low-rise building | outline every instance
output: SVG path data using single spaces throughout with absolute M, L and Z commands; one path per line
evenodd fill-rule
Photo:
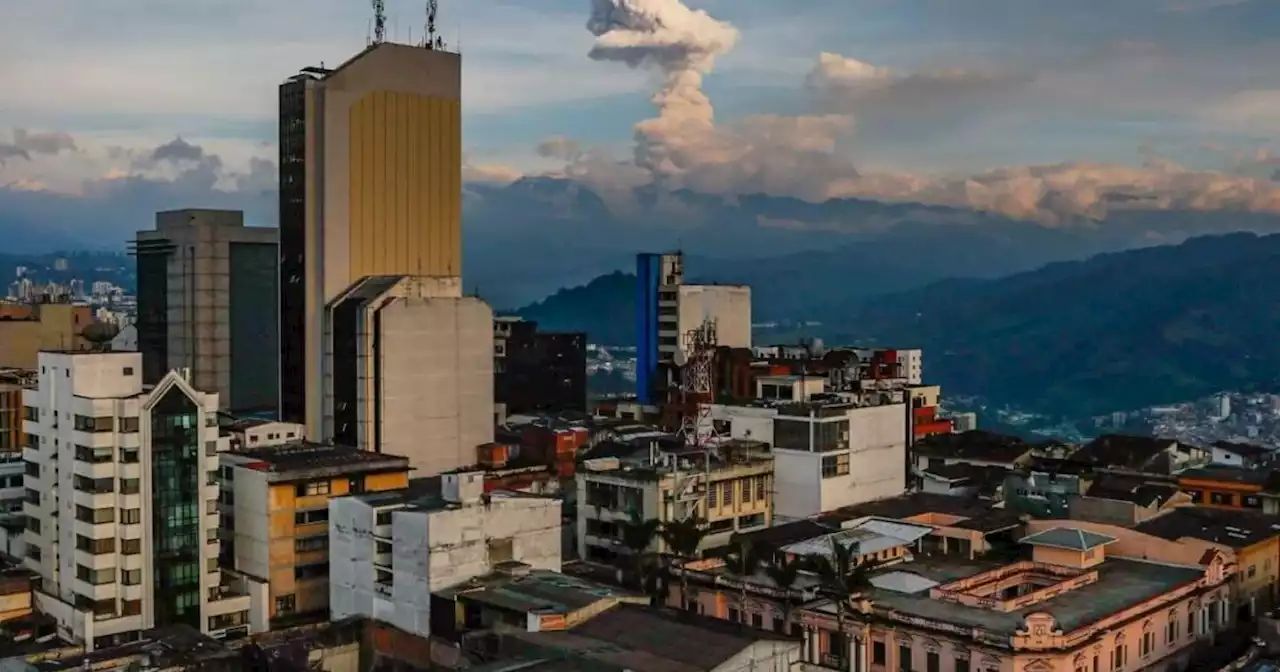
M 224 538 L 221 564 L 244 578 L 267 597 L 267 618 L 275 625 L 310 619 L 324 619 L 328 617 L 330 588 L 329 499 L 355 493 L 372 493 L 404 489 L 410 480 L 408 458 L 297 440 L 284 444 L 221 454 L 221 488 L 218 507 L 221 514 L 221 532 Z
M 1025 670 L 1110 670 L 1185 669 L 1200 646 L 1226 626 L 1230 602 L 1228 581 L 1235 567 L 1215 552 L 1190 565 L 1112 557 L 1106 551 L 1115 538 L 1069 527 L 1056 527 L 1022 539 L 1031 552 L 1022 560 L 965 561 L 949 556 L 882 567 L 871 574 L 868 585 L 843 612 L 845 637 L 839 634 L 836 605 L 826 600 L 805 608 L 798 615 L 804 629 L 805 657 L 811 669 L 1004 671 Z
M 624 545 L 620 522 L 629 520 L 633 514 L 666 523 L 695 517 L 707 525 L 707 533 L 702 542 L 703 549 L 725 546 L 733 534 L 761 529 L 772 525 L 774 505 L 774 458 L 760 442 L 729 441 L 711 449 L 667 451 L 654 446 L 615 456 L 585 460 L 577 472 L 577 547 L 580 558 L 610 563 L 633 552 Z M 665 542 L 655 538 L 651 551 L 665 552 Z
M 1251 466 L 1214 465 L 1184 470 L 1177 474 L 1178 487 L 1191 498 L 1193 503 L 1211 507 L 1262 511 L 1264 507 L 1264 490 L 1271 472 L 1267 470 Z
M 1253 468 L 1269 464 L 1276 460 L 1276 451 L 1260 445 L 1223 441 L 1217 441 L 1211 447 L 1212 464 Z
M 559 571 L 561 564 L 561 501 L 557 498 L 505 491 L 485 493 L 483 474 L 476 472 L 443 473 L 438 493 L 430 480 L 401 490 L 337 498 L 329 502 L 329 577 L 331 617 L 336 620 L 355 615 L 376 618 L 422 638 L 432 635 L 433 613 L 447 605 L 438 605 L 432 594 L 519 562 L 533 569 Z M 435 616 L 452 624 L 455 611 L 451 608 Z
M 1182 470 L 1208 464 L 1212 456 L 1210 451 L 1200 447 L 1165 438 L 1123 435 L 1103 435 L 1083 446 L 1069 457 L 1072 461 L 1092 467 L 1095 471 L 1106 471 L 1122 473 L 1159 474 L 1173 474 Z

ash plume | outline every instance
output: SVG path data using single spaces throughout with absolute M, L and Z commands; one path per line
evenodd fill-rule
M 713 105 L 701 89 L 703 76 L 712 70 L 716 58 L 731 50 L 739 38 L 739 31 L 730 24 L 715 19 L 704 11 L 691 9 L 679 0 L 593 0 L 592 13 L 586 27 L 598 38 L 588 55 L 594 60 L 620 62 L 634 68 L 650 68 L 660 73 L 664 82 L 652 100 L 659 110 L 658 117 L 639 123 L 636 128 L 636 163 L 659 179 L 680 173 L 700 158 L 690 155 L 706 145 L 705 139 L 715 134 Z

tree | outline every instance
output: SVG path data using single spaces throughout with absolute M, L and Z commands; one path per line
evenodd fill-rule
M 699 547 L 707 532 L 699 518 L 695 515 L 683 520 L 670 521 L 663 526 L 660 534 L 667 546 L 669 555 L 679 560 L 682 567 L 686 562 L 699 558 Z M 680 575 L 682 606 L 687 607 L 689 601 L 687 573 L 682 568 Z
M 732 551 L 725 556 L 724 561 L 730 572 L 738 578 L 740 586 L 739 607 L 740 620 L 746 623 L 746 606 L 748 578 L 755 573 L 760 563 L 760 555 L 748 540 L 743 539 L 734 542 Z
M 790 590 L 797 580 L 803 567 L 803 561 L 790 559 L 786 556 L 781 554 L 765 566 L 765 571 L 783 596 L 782 604 L 784 628 L 790 631 L 790 621 L 792 606 L 790 594 Z
M 661 522 L 656 519 L 645 519 L 638 510 L 633 509 L 628 520 L 620 522 L 623 543 L 630 551 L 633 576 L 638 586 L 643 586 L 645 582 L 647 561 L 651 558 L 650 549 L 661 528 Z
M 830 538 L 831 552 L 830 556 L 814 556 L 811 561 L 814 570 L 821 579 L 820 592 L 835 603 L 837 617 L 838 641 L 843 642 L 840 653 L 843 665 L 848 666 L 851 660 L 850 641 L 844 627 L 845 614 L 852 599 L 871 586 L 870 576 L 876 567 L 876 563 L 858 563 L 857 543 L 844 545 Z

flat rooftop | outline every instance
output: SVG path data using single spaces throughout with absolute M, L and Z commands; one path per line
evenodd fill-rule
M 144 631 L 139 641 L 80 655 L 34 663 L 31 668 L 40 672 L 50 672 L 107 668 L 131 659 L 138 664 L 145 660 L 154 669 L 177 669 L 220 661 L 230 662 L 241 658 L 239 652 L 231 649 L 221 642 L 203 634 L 193 628 L 183 625 L 171 625 Z
M 873 588 L 868 593 L 877 612 L 897 612 L 903 616 L 924 618 L 966 628 L 981 628 L 999 637 L 1012 637 L 1025 623 L 1025 617 L 1033 613 L 1046 612 L 1052 615 L 1063 630 L 1069 632 L 1094 623 L 1112 614 L 1198 580 L 1204 575 L 1199 567 L 1183 567 L 1129 559 L 1109 558 L 1095 568 L 1098 573 L 1097 581 L 1030 605 L 1023 609 L 1006 612 L 932 599 L 929 588 L 950 583 L 1005 566 L 1009 562 L 970 560 L 948 556 L 918 557 L 913 563 L 894 565 L 872 576 L 873 583 L 899 589 Z M 834 613 L 834 606 L 827 604 L 818 608 Z
M 347 473 L 358 473 L 388 470 L 409 469 L 409 458 L 361 450 L 350 447 L 315 443 L 307 441 L 297 441 L 277 446 L 261 447 L 225 453 L 226 456 L 244 458 L 237 461 L 241 467 L 267 472 L 278 477 L 268 480 L 289 480 Z
M 527 573 L 518 576 L 499 571 L 435 593 L 444 599 L 469 601 L 508 611 L 566 615 L 606 600 L 627 600 L 648 604 L 648 597 L 582 578 L 546 570 L 527 569 Z

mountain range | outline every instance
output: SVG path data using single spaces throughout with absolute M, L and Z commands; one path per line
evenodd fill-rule
M 636 252 L 684 250 L 689 280 L 751 284 L 755 293 L 757 320 L 834 320 L 850 301 L 910 289 L 948 278 L 994 278 L 1106 252 L 1182 242 L 1189 237 L 1237 231 L 1280 233 L 1280 216 L 1256 213 L 1115 209 L 1102 221 L 1078 219 L 1056 227 L 960 208 L 839 198 L 820 203 L 765 195 L 726 197 L 683 191 L 665 193 L 646 187 L 607 198 L 583 184 L 563 179 L 536 176 L 502 186 L 475 184 L 467 186 L 464 204 L 464 273 L 467 289 L 476 291 L 497 308 L 511 310 L 551 295 L 560 288 L 580 286 L 615 270 L 632 271 Z
M 983 396 L 989 401 L 1072 418 L 1193 399 L 1222 390 L 1280 390 L 1280 345 L 1274 335 L 1280 332 L 1280 235 L 1235 234 L 1192 238 L 1180 244 L 1103 254 L 1081 261 L 1051 263 L 1040 268 L 993 279 L 947 279 L 905 291 L 846 300 L 829 312 L 840 317 L 822 326 L 821 335 L 831 344 L 858 343 L 925 348 L 926 377 L 951 393 Z M 518 312 L 550 329 L 587 330 L 598 343 L 625 338 L 624 321 L 633 329 L 634 277 L 611 273 L 577 289 L 566 290 Z

